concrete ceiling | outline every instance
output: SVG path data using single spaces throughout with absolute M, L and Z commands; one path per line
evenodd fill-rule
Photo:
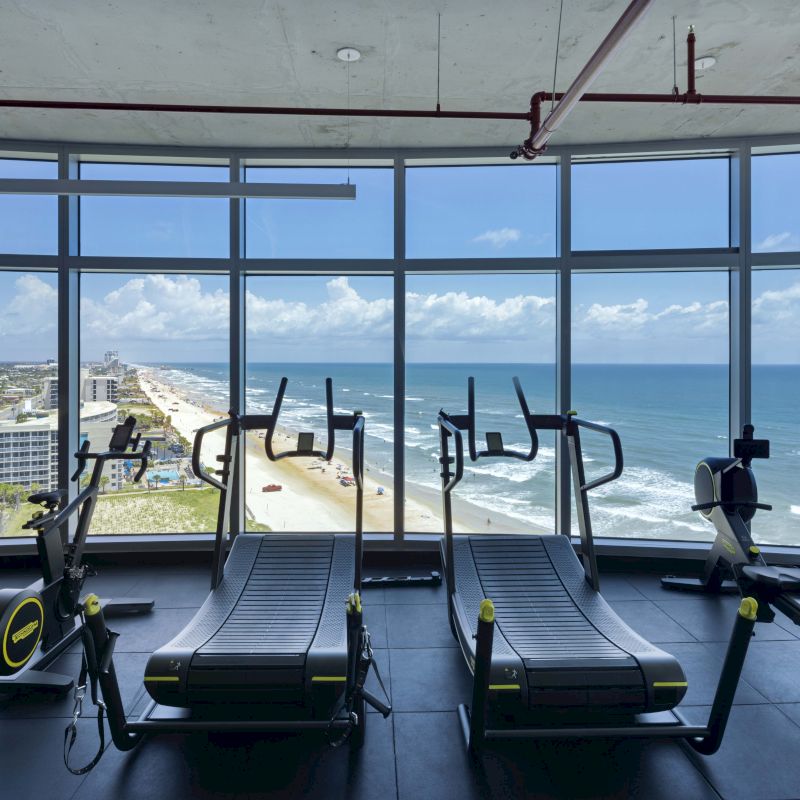
M 441 101 L 443 109 L 526 111 L 532 92 L 552 88 L 559 0 L 336 0 L 79 0 L 0 0 L 0 98 L 251 105 L 347 106 L 346 67 L 335 55 L 337 48 L 350 44 L 362 50 L 363 59 L 350 67 L 352 107 L 434 108 L 436 92 L 436 14 L 442 12 L 441 63 Z M 673 78 L 672 15 L 677 17 L 679 87 L 685 91 L 685 32 L 691 22 L 697 27 L 697 56 L 712 54 L 718 63 L 698 77 L 698 92 L 800 95 L 800 3 L 793 0 L 658 0 L 593 87 L 593 91 L 670 92 Z M 129 112 L 96 112 L 1 109 L 0 138 L 109 143 L 257 147 L 341 147 L 347 140 L 347 120 L 323 117 L 247 117 Z M 583 104 L 572 115 L 550 144 L 655 140 L 800 132 L 800 108 L 632 106 Z M 526 122 L 359 118 L 350 123 L 350 147 L 399 147 L 515 145 L 528 135 Z M 626 7 L 628 0 L 565 0 L 556 89 L 564 90 Z

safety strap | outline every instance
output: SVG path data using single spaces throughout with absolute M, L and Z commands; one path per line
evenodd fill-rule
M 74 775 L 84 775 L 93 769 L 102 757 L 105 747 L 105 738 L 104 717 L 106 706 L 98 696 L 98 663 L 93 640 L 81 613 L 81 637 L 84 648 L 80 673 L 74 691 L 74 704 L 72 721 L 66 728 L 64 734 L 64 762 L 67 769 Z M 87 678 L 92 702 L 98 708 L 97 719 L 99 742 L 99 747 L 93 759 L 83 767 L 77 768 L 70 766 L 69 759 L 72 750 L 77 738 L 77 724 L 82 714 L 82 707 L 87 687 Z
M 371 638 L 366 626 L 361 625 L 359 653 L 357 661 L 355 682 L 352 690 L 343 692 L 334 707 L 326 734 L 331 747 L 336 748 L 345 743 L 350 737 L 356 726 L 363 723 L 353 709 L 356 701 L 362 694 L 370 668 L 373 667 L 379 686 L 390 706 L 391 701 L 379 671 L 371 645 Z M 341 735 L 337 738 L 333 738 L 334 723 L 345 718 L 348 724 Z M 340 716 L 343 710 L 347 712 L 345 717 Z

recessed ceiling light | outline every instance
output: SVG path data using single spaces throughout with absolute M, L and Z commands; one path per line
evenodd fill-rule
M 361 59 L 361 54 L 359 50 L 353 47 L 342 47 L 337 52 L 337 57 L 344 62 L 355 62 Z
M 695 68 L 699 70 L 703 70 L 712 67 L 716 63 L 716 59 L 712 56 L 704 56 L 696 59 L 695 62 Z

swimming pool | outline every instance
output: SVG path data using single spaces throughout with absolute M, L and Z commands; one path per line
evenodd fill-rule
M 177 470 L 173 469 L 155 469 L 148 470 L 147 475 L 148 480 L 155 481 L 155 476 L 158 475 L 161 483 L 166 483 L 179 480 L 179 474 Z

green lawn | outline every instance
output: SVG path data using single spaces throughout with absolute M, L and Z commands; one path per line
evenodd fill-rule
M 8 509 L 3 506 L 3 512 L 0 516 L 0 537 L 31 536 L 35 535 L 35 530 L 23 530 L 22 526 L 32 515 L 38 507 L 26 502 L 22 502 L 18 510 Z
M 213 488 L 191 489 L 178 489 L 139 490 L 98 495 L 98 502 L 93 516 L 90 534 L 143 534 L 197 532 L 214 532 L 216 525 L 219 497 L 219 492 Z M 31 504 L 21 503 L 19 510 L 0 516 L 0 537 L 35 535 L 35 531 L 23 531 L 20 526 L 30 518 L 35 509 Z M 270 531 L 269 526 L 248 519 L 247 531 Z
M 101 495 L 94 513 L 90 534 L 143 534 L 193 532 L 211 532 L 215 531 L 219 499 L 219 492 L 212 488 L 196 489 L 160 489 L 152 491 L 140 490 L 113 494 Z M 248 520 L 248 530 L 269 531 L 268 526 Z

